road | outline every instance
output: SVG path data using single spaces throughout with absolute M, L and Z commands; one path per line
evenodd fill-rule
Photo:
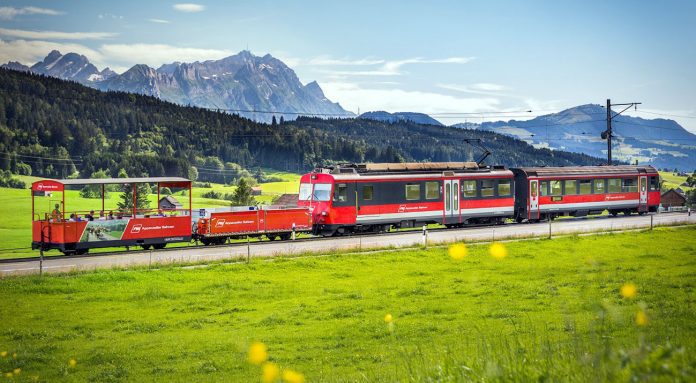
M 244 259 L 248 256 L 253 257 L 267 257 L 313 253 L 329 253 L 339 250 L 354 250 L 359 251 L 390 247 L 406 247 L 424 244 L 424 237 L 421 230 L 381 235 L 363 235 L 359 236 L 278 242 L 262 242 L 214 247 L 193 247 L 175 248 L 162 251 L 135 251 L 116 254 L 76 257 L 50 257 L 43 261 L 43 273 L 53 273 L 90 270 L 107 268 L 179 263 L 204 263 L 208 261 L 227 259 Z M 427 237 L 428 244 L 433 245 L 456 241 L 474 242 L 537 237 L 544 238 L 549 236 L 549 226 L 553 236 L 580 233 L 599 233 L 620 230 L 629 230 L 650 227 L 652 222 L 654 226 L 686 224 L 696 224 L 696 213 L 689 216 L 684 213 L 664 213 L 660 214 L 611 218 L 607 216 L 588 218 L 561 219 L 551 223 L 545 222 L 534 224 L 516 224 L 458 229 L 429 231 Z M 39 274 L 39 261 L 18 261 L 0 264 L 0 276 Z

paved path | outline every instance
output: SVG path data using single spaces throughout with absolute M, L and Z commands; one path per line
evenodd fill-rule
M 263 242 L 253 243 L 247 248 L 246 243 L 215 247 L 195 247 L 175 248 L 163 251 L 135 251 L 109 255 L 65 258 L 61 257 L 52 257 L 44 260 L 43 271 L 49 273 L 66 272 L 74 270 L 88 270 L 117 267 L 140 266 L 151 264 L 188 263 L 202 263 L 213 260 L 246 258 L 248 254 L 252 257 L 267 257 L 308 253 L 328 253 L 335 250 L 361 250 L 390 247 L 405 247 L 423 244 L 423 236 L 421 230 L 395 234 L 379 235 L 368 235 L 322 239 L 314 239 L 291 242 Z M 665 213 L 661 214 L 610 218 L 606 216 L 590 218 L 563 219 L 554 221 L 551 225 L 552 235 L 595 232 L 606 232 L 614 230 L 626 230 L 650 227 L 652 219 L 654 226 L 685 224 L 696 224 L 696 213 L 689 216 L 684 213 Z M 536 237 L 547 237 L 549 233 L 549 222 L 533 224 L 511 224 L 499 226 L 430 231 L 427 237 L 430 245 L 455 241 L 484 241 Z M 0 264 L 0 276 L 31 274 L 39 274 L 39 261 L 25 261 Z

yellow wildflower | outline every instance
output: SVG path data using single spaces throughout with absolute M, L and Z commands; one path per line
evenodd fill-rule
M 620 293 L 622 297 L 627 299 L 631 299 L 635 297 L 637 293 L 637 287 L 634 283 L 628 282 L 623 285 L 620 290 Z
M 16 359 L 17 357 L 17 353 L 16 352 L 12 354 L 12 358 Z
M 2 351 L 1 353 L 0 351 L 0 356 L 4 358 L 5 357 L 9 354 L 8 353 L 7 351 Z
M 260 342 L 253 342 L 250 346 L 248 354 L 248 361 L 253 364 L 260 365 L 266 361 L 268 357 L 267 349 L 266 345 Z
M 282 376 L 284 382 L 289 383 L 304 383 L 305 380 L 304 375 L 298 372 L 291 370 L 287 369 L 289 370 L 284 370 Z
M 640 326 L 646 326 L 648 323 L 648 318 L 644 310 L 640 310 L 636 313 L 635 320 L 637 325 Z
M 393 320 L 393 316 L 390 314 L 386 314 L 384 318 L 384 321 L 387 323 L 391 323 Z
M 13 374 L 12 372 L 8 372 L 4 375 L 8 378 L 12 378 Z
M 280 369 L 275 363 L 271 362 L 265 362 L 262 367 L 262 383 L 271 383 L 276 382 L 280 376 Z
M 498 243 L 497 242 L 492 244 L 489 248 L 489 251 L 490 255 L 497 259 L 502 259 L 506 257 L 507 257 L 508 253 L 507 249 L 504 244 Z
M 466 246 L 462 243 L 456 243 L 458 244 L 454 244 L 449 247 L 449 256 L 453 259 L 457 261 L 459 261 L 465 258 L 468 254 L 468 252 Z
M 15 368 L 13 371 L 13 372 L 15 375 L 19 375 L 21 372 L 21 368 Z
M 68 362 L 69 367 L 76 367 L 77 363 L 77 361 L 73 358 L 71 358 Z

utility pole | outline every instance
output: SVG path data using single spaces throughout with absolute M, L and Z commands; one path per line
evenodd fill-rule
M 607 140 L 607 164 L 612 166 L 612 145 L 611 140 L 613 136 L 612 133 L 612 127 L 611 123 L 612 119 L 619 115 L 631 107 L 635 107 L 637 111 L 637 105 L 641 104 L 643 103 L 637 102 L 617 104 L 611 104 L 610 99 L 607 99 L 607 103 L 606 107 L 607 113 L 606 122 L 607 120 L 607 129 L 601 133 L 601 138 Z M 627 106 L 622 111 L 617 113 L 612 116 L 611 109 L 612 106 Z

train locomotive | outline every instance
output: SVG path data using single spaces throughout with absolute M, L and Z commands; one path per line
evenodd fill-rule
M 84 180 L 41 180 L 32 184 L 33 248 L 58 249 L 67 254 L 84 254 L 91 248 L 123 246 L 135 246 L 161 248 L 172 242 L 189 242 L 193 239 L 206 245 L 226 243 L 229 239 L 264 236 L 269 239 L 289 240 L 294 233 L 305 232 L 323 236 L 334 236 L 358 233 L 375 233 L 430 224 L 442 224 L 449 228 L 486 224 L 503 224 L 510 218 L 519 223 L 554 219 L 560 216 L 585 216 L 608 211 L 611 215 L 656 212 L 660 203 L 660 183 L 658 171 L 652 166 L 525 167 L 508 169 L 502 166 L 484 166 L 480 162 L 342 164 L 319 168 L 300 177 L 298 207 L 262 207 L 234 208 L 221 211 L 203 209 L 195 220 L 191 204 L 191 181 L 180 178 L 155 178 Z M 132 197 L 135 206 L 137 189 L 135 183 L 157 183 L 158 196 L 161 187 L 178 187 L 188 192 L 189 205 L 168 212 L 134 208 L 118 212 L 116 219 L 100 217 L 87 221 L 68 219 L 66 214 L 64 187 L 82 184 L 101 186 L 103 215 L 105 184 L 133 184 Z M 52 214 L 37 214 L 34 198 L 50 192 L 63 192 L 63 199 L 46 202 L 58 202 Z

